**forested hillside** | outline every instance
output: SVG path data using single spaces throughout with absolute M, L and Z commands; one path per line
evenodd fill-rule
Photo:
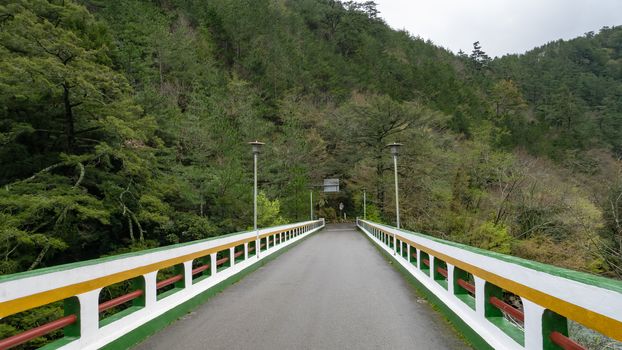
M 622 110 L 622 27 L 611 28 L 605 27 L 597 34 L 591 32 L 582 37 L 566 42 L 559 40 L 535 49 L 523 55 L 506 56 L 493 62 L 492 67 L 497 77 L 512 80 L 520 89 L 522 96 L 529 104 L 533 118 L 527 124 L 518 128 L 525 137 L 515 137 L 515 144 L 525 146 L 533 153 L 547 155 L 559 161 L 568 156 L 567 150 L 597 148 L 602 147 L 613 151 L 618 158 L 622 153 L 622 121 L 620 117 Z
M 609 28 L 569 41 L 552 42 L 525 54 L 491 60 L 477 44 L 472 53 L 456 55 L 408 33 L 388 28 L 372 2 L 360 3 L 325 0 L 130 0 L 114 1 L 0 0 L 0 251 L 0 274 L 4 274 L 128 251 L 181 242 L 247 229 L 252 225 L 252 155 L 246 142 L 257 139 L 267 142 L 260 159 L 260 227 L 308 218 L 308 187 L 328 177 L 342 178 L 342 192 L 336 196 L 316 194 L 316 214 L 335 221 L 337 204 L 344 201 L 349 218 L 362 214 L 361 189 L 367 188 L 369 217 L 392 224 L 394 216 L 391 159 L 385 144 L 395 141 L 404 143 L 400 158 L 403 227 L 464 243 L 584 271 L 622 277 L 622 186 L 619 157 L 622 153 L 622 27 Z

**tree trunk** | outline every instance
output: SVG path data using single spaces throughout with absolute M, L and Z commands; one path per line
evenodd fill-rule
M 29 271 L 30 271 L 36 268 L 42 261 L 51 246 L 52 245 L 48 242 L 43 247 L 40 253 L 39 254 L 28 269 L 26 270 Z

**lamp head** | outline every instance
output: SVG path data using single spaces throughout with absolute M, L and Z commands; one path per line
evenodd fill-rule
M 390 144 L 389 144 L 385 147 L 389 147 L 392 155 L 397 156 L 399 152 L 399 147 L 400 147 L 404 144 L 395 142 Z
M 266 143 L 260 142 L 256 140 L 257 141 L 247 142 L 252 146 L 252 150 L 253 154 L 259 154 L 261 150 L 261 147 Z

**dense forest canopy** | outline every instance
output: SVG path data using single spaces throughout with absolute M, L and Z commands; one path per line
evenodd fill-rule
M 552 42 L 523 54 L 491 59 L 477 42 L 472 52 L 454 54 L 407 32 L 393 30 L 382 20 L 374 2 L 343 2 L 331 0 L 126 0 L 120 1 L 16 0 L 0 2 L 0 244 L 2 274 L 202 238 L 247 229 L 252 223 L 252 158 L 247 141 L 258 139 L 267 142 L 260 160 L 260 226 L 307 219 L 309 187 L 328 177 L 342 178 L 342 193 L 332 196 L 316 193 L 315 214 L 337 220 L 336 204 L 344 201 L 349 218 L 362 214 L 362 188 L 369 192 L 367 213 L 376 220 L 392 223 L 394 215 L 390 156 L 385 145 L 396 140 L 405 143 L 400 158 L 403 227 L 468 244 L 598 274 L 622 277 L 622 183 L 619 160 L 622 148 L 622 27 L 610 27 L 572 40 Z

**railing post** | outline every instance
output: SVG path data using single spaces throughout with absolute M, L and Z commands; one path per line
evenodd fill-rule
M 246 261 L 248 259 L 249 255 L 249 243 L 247 242 L 245 243 L 244 244 L 244 260 Z
M 543 317 L 545 309 L 539 305 L 534 303 L 527 299 L 521 297 L 524 315 L 524 325 L 525 349 L 542 350 L 544 345 L 543 336 Z
M 211 276 L 215 276 L 217 272 L 217 253 L 213 253 L 211 254 L 210 255 L 210 267 L 211 271 L 210 274 Z M 257 254 L 257 249 L 258 249 L 256 245 L 255 254 Z
M 395 239 L 393 239 L 394 248 L 393 250 L 396 255 L 399 254 L 399 246 L 398 248 L 399 241 L 396 237 Z
M 154 271 L 143 275 L 144 280 L 145 284 L 145 308 L 148 308 L 154 305 L 157 301 L 157 290 L 156 286 L 157 282 L 157 275 L 158 271 Z
M 99 295 L 102 288 L 99 288 L 88 292 L 80 294 L 76 296 L 79 304 L 79 309 L 78 313 L 79 321 L 79 337 L 84 340 L 91 339 L 99 329 Z
M 475 289 L 475 295 L 476 313 L 480 318 L 485 319 L 486 317 L 485 313 L 486 307 L 486 296 L 485 289 L 486 281 L 479 277 L 474 275 Z
M 192 268 L 192 260 L 188 261 L 183 262 L 184 283 L 184 288 L 188 288 L 188 287 L 192 286 L 193 281 Z
M 451 295 L 454 295 L 454 280 L 455 282 L 454 273 L 454 265 L 450 264 L 446 262 L 447 274 L 447 278 L 448 290 Z
M 229 250 L 229 262 L 230 262 L 229 266 L 232 267 L 235 265 L 235 247 L 230 247 Z

